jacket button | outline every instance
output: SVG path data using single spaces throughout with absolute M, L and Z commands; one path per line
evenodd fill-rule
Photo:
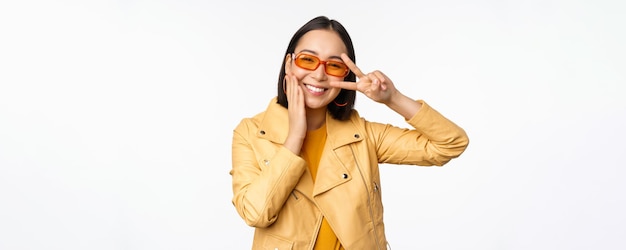
M 343 179 L 347 179 L 348 177 L 349 176 L 345 173 L 342 175 Z
M 263 161 L 265 165 L 269 165 L 270 162 L 268 162 L 270 161 L 266 159 Z
M 261 130 L 260 133 L 261 135 L 265 135 L 265 131 L 263 130 Z
M 354 134 L 354 138 L 358 138 L 356 139 L 360 138 L 360 135 L 359 134 Z

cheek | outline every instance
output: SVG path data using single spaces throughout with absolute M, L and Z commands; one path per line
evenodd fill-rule
M 308 76 L 310 75 L 314 75 L 318 74 L 314 71 L 306 70 L 298 67 L 294 67 L 293 69 L 294 75 L 295 75 L 299 78 L 297 79 L 303 79 Z
M 303 78 L 307 77 L 305 76 L 311 72 L 297 67 L 293 66 L 291 67 L 286 67 L 285 69 L 286 74 L 289 74 L 294 75 L 300 82 Z
M 329 91 L 331 91 L 331 96 L 332 94 L 333 99 L 337 97 L 341 91 L 341 88 L 333 88 Z
M 311 71 L 306 70 L 301 68 L 297 66 L 291 61 L 285 65 L 285 73 L 287 74 L 291 74 L 295 76 L 300 80 L 304 78 L 305 76 L 311 72 Z

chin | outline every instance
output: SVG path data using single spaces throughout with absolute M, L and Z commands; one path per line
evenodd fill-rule
M 306 107 L 310 109 L 319 109 L 323 108 L 325 109 L 329 103 L 330 102 L 320 102 L 317 101 L 313 102 L 306 102 Z

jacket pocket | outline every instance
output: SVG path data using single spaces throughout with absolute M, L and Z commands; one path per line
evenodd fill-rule
M 267 235 L 264 242 L 263 243 L 263 249 L 270 250 L 291 250 L 293 249 L 293 245 L 294 243 L 288 240 L 271 235 Z

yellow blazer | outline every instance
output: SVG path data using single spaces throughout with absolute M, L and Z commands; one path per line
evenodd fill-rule
M 234 130 L 232 148 L 232 171 L 233 203 L 238 213 L 249 226 L 255 227 L 252 249 L 312 249 L 323 216 L 326 218 L 345 249 L 385 249 L 388 245 L 385 235 L 379 171 L 379 163 L 430 166 L 441 166 L 460 155 L 467 147 L 469 140 L 464 130 L 443 116 L 420 99 L 422 106 L 418 113 L 407 121 L 414 129 L 407 129 L 365 120 L 355 111 L 347 122 L 335 120 L 328 114 L 326 118 L 327 140 L 320 161 L 315 184 L 304 160 L 282 146 L 288 132 L 288 114 L 286 109 L 278 104 L 273 97 L 265 111 L 250 118 L 244 118 Z

